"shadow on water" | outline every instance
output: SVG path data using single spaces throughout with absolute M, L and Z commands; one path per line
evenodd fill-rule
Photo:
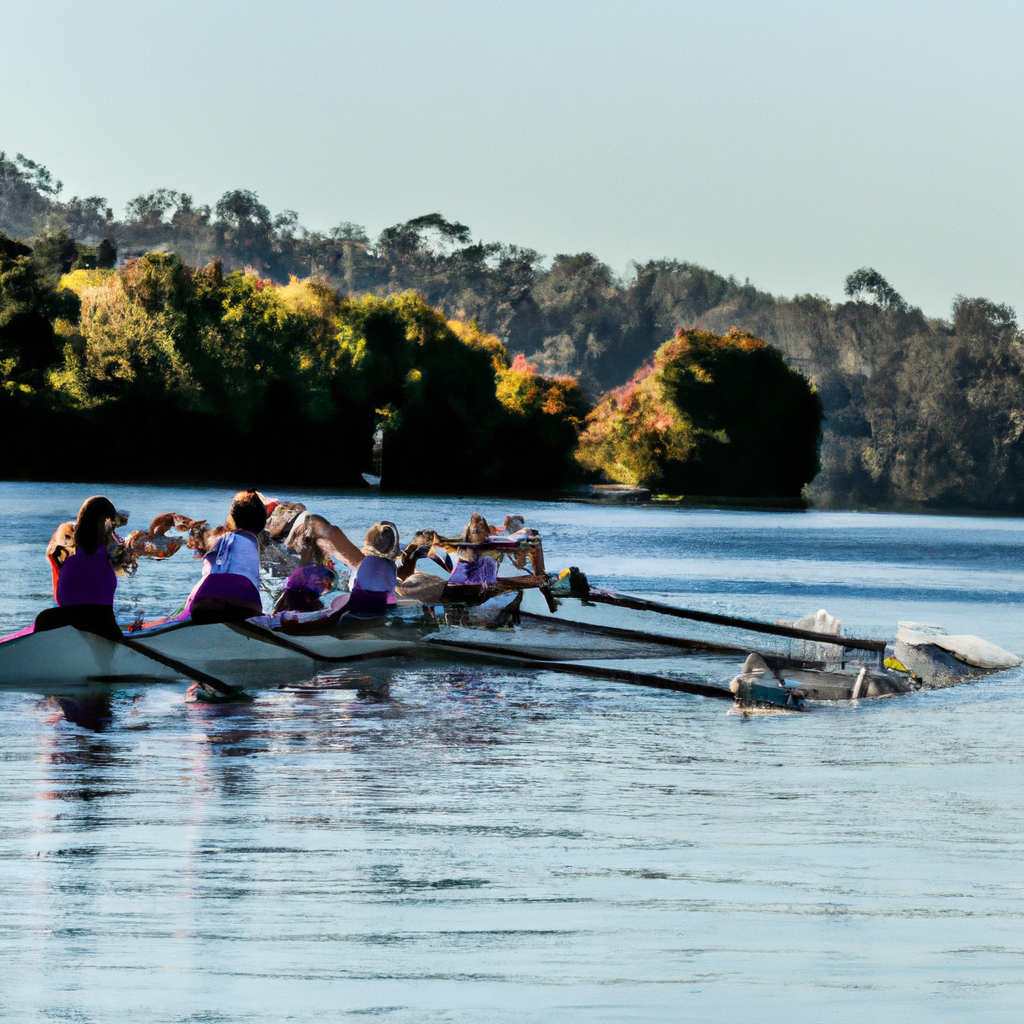
M 54 697 L 68 722 L 95 733 L 103 732 L 113 723 L 114 713 L 111 696 L 78 699 L 67 697 Z

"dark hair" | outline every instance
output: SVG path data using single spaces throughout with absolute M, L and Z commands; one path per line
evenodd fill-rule
M 117 509 L 109 499 L 100 494 L 87 499 L 80 508 L 75 525 L 74 536 L 76 550 L 90 555 L 106 542 L 109 521 L 116 521 L 118 517 Z
M 237 530 L 244 530 L 258 534 L 264 529 L 267 519 L 266 507 L 255 490 L 239 491 L 233 498 L 227 526 Z

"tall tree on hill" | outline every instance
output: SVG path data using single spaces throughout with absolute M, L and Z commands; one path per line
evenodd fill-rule
M 579 376 L 589 386 L 596 381 L 591 368 L 618 340 L 621 333 L 617 306 L 618 292 L 609 268 L 589 252 L 573 255 L 561 254 L 556 256 L 550 270 L 535 287 L 535 295 L 544 314 L 546 334 L 542 347 L 530 358 L 547 372 L 568 373 Z
M 62 217 L 69 233 L 76 240 L 100 239 L 113 233 L 113 211 L 107 204 L 106 197 L 90 196 L 82 198 L 75 196 L 62 206 Z
M 170 220 L 170 226 L 174 249 L 189 265 L 199 268 L 214 260 L 217 254 L 216 232 L 211 222 L 212 212 L 208 204 L 195 205 L 192 196 L 186 193 L 179 193 L 175 210 Z
M 0 150 L 0 231 L 14 237 L 29 238 L 48 227 L 63 184 L 54 178 L 47 168 L 18 153 L 12 161 Z
M 216 220 L 214 225 L 217 232 L 218 242 L 228 259 L 229 266 L 236 268 L 250 266 L 263 273 L 280 276 L 281 270 L 276 252 L 277 244 L 273 219 L 268 208 L 260 202 L 256 193 L 249 190 L 235 189 L 224 194 L 215 206 Z
M 148 193 L 140 195 L 130 200 L 126 207 L 125 229 L 133 246 L 156 247 L 166 244 L 170 236 L 170 229 L 166 214 L 177 208 L 181 195 L 173 189 L 159 188 Z
M 872 268 L 863 267 L 847 276 L 844 285 L 844 293 L 856 302 L 866 295 L 870 296 L 880 307 L 901 309 L 906 308 L 906 302 L 881 274 Z

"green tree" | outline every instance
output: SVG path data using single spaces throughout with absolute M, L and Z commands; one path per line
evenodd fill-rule
M 590 365 L 599 360 L 615 342 L 620 332 L 616 308 L 617 290 L 609 268 L 589 252 L 573 255 L 560 254 L 555 257 L 551 269 L 537 286 L 535 293 L 544 315 L 546 336 L 541 347 L 530 358 L 547 372 L 580 375 L 586 383 L 593 384 L 597 380 L 589 373 Z
M 45 167 L 19 154 L 11 160 L 0 150 L 0 232 L 5 232 L 12 236 L 29 238 L 44 228 L 53 215 L 62 185 Z
M 280 273 L 276 252 L 277 240 L 270 211 L 259 201 L 256 193 L 248 190 L 235 189 L 225 193 L 215 206 L 217 236 L 230 265 L 239 268 L 250 266 L 261 272 Z
M 0 233 L 0 375 L 7 390 L 33 391 L 42 387 L 45 381 L 45 371 L 59 363 L 63 357 L 63 341 L 55 330 L 55 325 L 67 328 L 78 319 L 78 298 L 71 293 L 57 290 L 41 272 L 28 247 Z
M 74 238 L 79 239 L 101 236 L 110 230 L 113 222 L 113 211 L 107 204 L 106 198 L 99 196 L 90 196 L 82 198 L 75 196 L 61 206 L 61 215 L 68 231 Z
M 112 268 L 116 265 L 117 257 L 117 250 L 115 244 L 109 239 L 105 238 L 98 244 L 96 255 L 96 267 L 99 269 L 108 269 Z
M 871 296 L 877 304 L 883 308 L 893 308 L 904 309 L 907 305 L 902 297 L 886 280 L 882 275 L 872 268 L 863 267 L 847 276 L 844 285 L 844 291 L 847 296 L 857 301 L 865 294 Z
M 74 240 L 65 228 L 52 235 L 44 235 L 33 246 L 32 256 L 42 275 L 54 282 L 71 270 L 79 256 L 79 250 Z

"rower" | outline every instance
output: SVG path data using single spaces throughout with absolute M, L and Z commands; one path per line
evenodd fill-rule
M 346 605 L 346 611 L 364 615 L 379 615 L 385 613 L 389 604 L 394 604 L 397 573 L 395 562 L 400 550 L 398 528 L 390 521 L 381 521 L 369 529 L 361 550 L 362 558 L 351 580 L 351 596 Z
M 357 568 L 363 558 L 363 554 L 338 526 L 329 522 L 325 517 L 308 511 L 305 506 L 297 502 L 271 500 L 267 502 L 267 514 L 266 531 L 270 538 L 294 554 L 299 556 L 300 564 L 304 566 L 312 563 L 329 564 L 329 559 L 333 558 L 352 568 Z
M 472 586 L 489 589 L 494 587 L 497 579 L 498 562 L 495 558 L 487 554 L 480 554 L 472 547 L 459 547 L 457 551 L 458 559 L 448 581 L 448 586 Z M 464 531 L 463 540 L 467 545 L 484 544 L 495 531 L 482 516 L 474 512 Z
M 204 555 L 202 577 L 192 591 L 186 603 L 185 612 L 196 622 L 235 621 L 262 614 L 262 602 L 259 590 L 259 570 L 260 566 L 258 533 L 263 530 L 267 517 L 265 505 L 255 490 L 237 492 L 233 500 L 223 533 Z
M 531 586 L 544 586 L 545 582 L 542 547 L 539 534 L 526 526 L 522 516 L 506 516 L 504 528 L 491 527 L 483 516 L 474 513 L 459 539 L 440 537 L 432 530 L 420 530 L 402 554 L 397 593 L 399 597 L 431 604 L 477 600 L 496 589 L 520 589 Z M 524 570 L 529 559 L 533 569 L 532 576 L 498 578 L 498 565 L 506 557 L 516 569 Z M 417 570 L 416 562 L 425 556 L 440 564 L 449 574 L 447 580 Z M 457 554 L 458 562 L 453 565 L 448 551 Z
M 111 563 L 108 546 L 124 546 L 113 530 L 128 519 L 120 514 L 108 498 L 98 495 L 86 500 L 80 508 L 75 525 L 63 524 L 55 533 L 46 551 L 53 574 L 55 599 L 59 607 L 44 610 L 35 619 L 34 630 L 40 632 L 68 625 L 114 639 L 123 636 L 114 616 L 113 601 L 118 579 Z
M 274 606 L 272 614 L 277 615 L 285 611 L 298 612 L 318 612 L 323 610 L 322 596 L 337 585 L 337 573 L 331 568 L 318 565 L 306 565 L 297 569 L 289 576 L 283 589 Z
M 284 632 L 300 632 L 311 628 L 319 632 L 337 625 L 342 617 L 350 613 L 360 617 L 373 617 L 384 615 L 390 606 L 396 604 L 395 590 L 397 574 L 395 561 L 399 553 L 399 536 L 397 528 L 392 522 L 382 521 L 369 529 L 360 555 L 361 561 L 351 580 L 351 590 L 336 597 L 327 610 L 320 607 L 320 594 L 329 589 L 335 581 L 334 573 L 320 566 L 306 566 L 293 573 L 274 610 L 274 616 L 280 616 L 276 624 L 271 617 L 259 621 L 263 624 L 277 626 Z

